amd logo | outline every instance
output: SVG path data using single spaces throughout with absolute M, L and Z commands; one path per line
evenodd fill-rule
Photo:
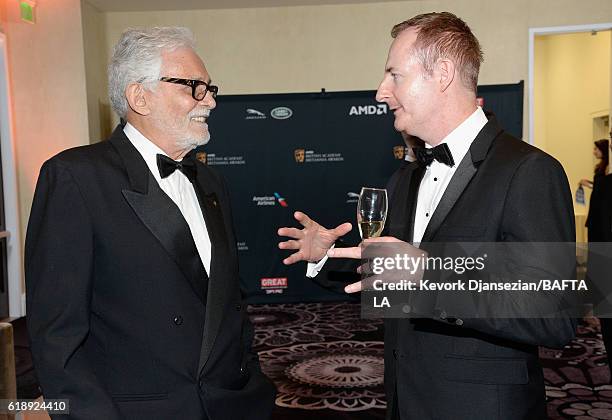
M 349 112 L 349 116 L 358 115 L 380 115 L 387 114 L 388 109 L 387 104 L 377 104 L 379 105 L 374 105 L 352 106 Z

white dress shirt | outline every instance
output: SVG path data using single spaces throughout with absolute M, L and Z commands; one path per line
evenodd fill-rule
M 447 143 L 454 161 L 454 166 L 450 167 L 435 160 L 427 168 L 419 187 L 413 234 L 413 243 L 420 243 L 430 220 L 459 165 L 465 156 L 475 138 L 489 120 L 479 106 L 476 111 L 472 114 L 443 139 L 440 144 Z M 433 147 L 426 144 L 427 149 Z
M 157 166 L 157 154 L 168 155 L 162 150 L 149 140 L 131 125 L 127 123 L 124 128 L 124 132 L 128 138 L 144 159 L 150 171 L 160 187 L 170 198 L 177 206 L 188 225 L 195 243 L 198 253 L 207 273 L 210 274 L 211 252 L 211 243 L 204 218 L 193 186 L 189 180 L 181 171 L 177 170 L 167 177 L 162 179 Z
M 440 143 L 447 143 L 454 160 L 454 166 L 450 167 L 435 160 L 431 164 L 427 169 L 421 182 L 419 188 L 414 224 L 413 243 L 420 243 L 429 222 L 457 168 L 467 153 L 473 141 L 488 121 L 481 107 L 477 107 L 476 111 L 465 120 L 443 139 Z M 311 278 L 316 276 L 324 265 L 328 258 L 326 255 L 320 262 L 308 264 L 306 276 Z M 404 160 L 413 161 L 407 154 Z M 433 147 L 426 144 L 427 149 Z

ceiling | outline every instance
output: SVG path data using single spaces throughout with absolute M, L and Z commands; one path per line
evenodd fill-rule
M 377 0 L 173 0 L 85 0 L 102 12 L 110 12 L 144 11 L 163 10 L 179 10 L 212 9 L 247 8 L 266 7 L 324 5 L 341 4 L 375 3 Z

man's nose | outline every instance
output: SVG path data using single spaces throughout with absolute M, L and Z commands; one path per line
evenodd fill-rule
M 216 106 L 216 100 L 213 96 L 211 92 L 207 92 L 203 99 L 199 102 L 199 105 L 205 106 L 207 108 L 213 110 Z
M 389 97 L 389 93 L 384 79 L 380 84 L 377 90 L 375 99 L 379 102 L 386 102 Z

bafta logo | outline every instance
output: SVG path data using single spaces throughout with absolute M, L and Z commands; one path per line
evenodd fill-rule
M 205 152 L 197 152 L 196 155 L 196 159 L 203 163 L 203 164 L 207 164 L 207 153 Z
M 393 147 L 393 154 L 395 158 L 399 160 L 404 159 L 405 153 L 405 146 L 399 146 L 399 145 Z
M 305 159 L 305 149 L 295 149 L 294 152 L 294 156 L 296 163 L 303 163 Z

